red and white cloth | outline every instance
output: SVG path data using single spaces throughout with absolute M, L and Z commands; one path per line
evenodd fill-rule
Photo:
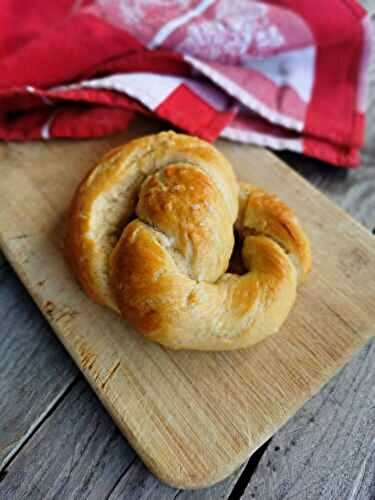
M 98 137 L 125 129 L 136 113 L 154 115 L 189 133 L 211 140 L 219 136 L 237 141 L 302 152 L 335 164 L 350 167 L 358 166 L 360 149 L 364 136 L 364 113 L 370 49 L 370 23 L 365 11 L 355 0 L 111 0 L 32 0 L 0 0 L 0 138 L 7 140 L 25 140 L 56 137 Z

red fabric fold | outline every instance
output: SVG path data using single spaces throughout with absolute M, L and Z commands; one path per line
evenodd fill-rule
M 248 0 L 169 0 L 167 9 L 162 0 L 64 0 L 57 2 L 38 0 L 29 5 L 21 0 L 0 0 L 0 138 L 7 140 L 27 140 L 57 137 L 98 137 L 126 129 L 136 113 L 153 115 L 169 122 L 176 127 L 211 141 L 220 136 L 234 140 L 301 152 L 344 167 L 356 167 L 359 163 L 359 152 L 364 140 L 364 115 L 371 36 L 369 20 L 364 9 L 355 0 L 330 0 L 329 5 L 323 0 L 270 0 L 259 2 Z

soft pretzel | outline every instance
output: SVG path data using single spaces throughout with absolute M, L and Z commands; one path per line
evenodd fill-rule
M 162 133 L 135 140 L 108 153 L 82 181 L 73 199 L 68 213 L 64 245 L 66 255 L 74 273 L 88 295 L 94 300 L 115 310 L 140 332 L 150 339 L 173 349 L 228 350 L 247 347 L 276 332 L 286 318 L 295 300 L 297 287 L 311 268 L 311 257 L 308 239 L 290 209 L 275 197 L 254 186 L 237 182 L 230 164 L 215 148 L 200 139 L 171 132 Z M 226 273 L 234 245 L 234 227 L 239 235 L 244 272 L 240 274 Z

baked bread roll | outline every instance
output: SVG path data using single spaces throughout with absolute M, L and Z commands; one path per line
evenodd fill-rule
M 228 350 L 247 347 L 278 331 L 295 301 L 297 285 L 304 279 L 312 264 L 308 239 L 290 209 L 275 197 L 254 186 L 238 183 L 230 164 L 214 147 L 197 138 L 171 132 L 163 132 L 135 140 L 106 154 L 81 183 L 73 199 L 68 213 L 64 245 L 67 258 L 73 271 L 86 293 L 96 302 L 107 306 L 123 316 L 134 328 L 151 340 L 173 349 Z M 234 228 L 239 236 L 244 273 L 240 274 L 226 273 L 234 245 Z

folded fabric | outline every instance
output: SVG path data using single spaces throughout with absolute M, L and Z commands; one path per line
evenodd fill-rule
M 29 3 L 21 0 L 1 0 L 0 35 L 0 138 L 8 140 L 97 137 L 124 130 L 138 113 L 161 118 L 176 127 L 211 141 L 220 136 L 231 140 L 302 152 L 340 166 L 355 167 L 359 162 L 359 151 L 364 139 L 364 114 L 371 40 L 370 22 L 365 10 L 353 0 L 270 0 L 259 2 L 251 0 L 61 0 L 57 2 L 38 0 Z

